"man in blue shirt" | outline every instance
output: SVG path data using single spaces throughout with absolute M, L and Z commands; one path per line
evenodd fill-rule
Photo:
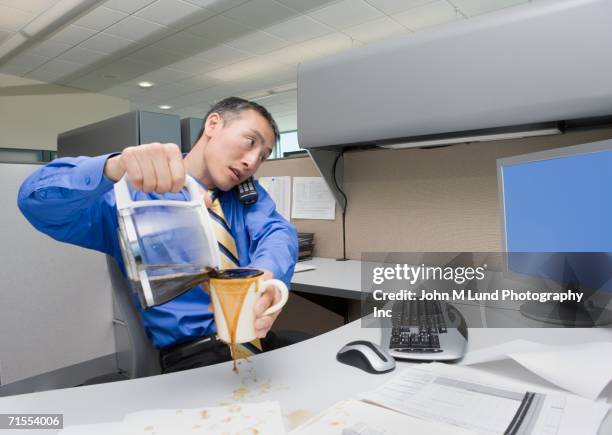
M 125 273 L 117 232 L 118 225 L 113 186 L 126 173 L 141 198 L 185 197 L 181 191 L 187 173 L 209 191 L 218 193 L 224 214 L 235 240 L 241 267 L 253 267 L 264 270 L 264 279 L 275 277 L 289 284 L 298 254 L 297 232 L 276 210 L 274 202 L 256 182 L 259 200 L 248 207 L 241 203 L 234 187 L 251 177 L 270 154 L 279 136 L 277 125 L 267 110 L 256 103 L 232 97 L 216 103 L 206 116 L 200 138 L 185 157 L 175 144 L 148 144 L 125 148 L 121 153 L 94 157 L 60 158 L 39 169 L 24 181 L 18 195 L 18 207 L 33 226 L 57 240 L 100 251 L 113 256 Z M 215 334 L 214 318 L 209 309 L 210 297 L 198 286 L 165 304 L 141 311 L 145 330 L 155 346 L 163 350 L 178 348 Z M 279 313 L 266 316 L 260 314 L 280 299 L 280 291 L 265 293 L 256 306 L 255 330 L 258 337 L 265 337 Z M 212 201 L 208 193 L 205 201 L 209 206 Z

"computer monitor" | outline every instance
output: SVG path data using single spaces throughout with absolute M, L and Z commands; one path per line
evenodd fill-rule
M 604 307 L 612 294 L 612 140 L 601 141 L 501 159 L 497 160 L 498 178 L 502 215 L 503 245 L 507 254 L 506 268 L 510 273 L 552 280 L 564 288 L 585 292 L 581 303 L 550 303 L 532 302 L 521 305 L 521 312 L 527 317 L 545 322 L 569 326 L 591 326 L 611 323 L 611 315 Z

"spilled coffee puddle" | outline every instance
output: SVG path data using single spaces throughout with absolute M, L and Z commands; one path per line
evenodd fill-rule
M 271 379 L 262 379 L 257 377 L 254 373 L 253 367 L 249 367 L 240 371 L 240 377 L 241 375 L 239 386 L 232 391 L 231 396 L 218 403 L 219 406 L 225 406 L 234 404 L 237 402 L 254 402 L 268 399 L 261 398 L 269 393 L 288 389 L 288 386 L 281 386 L 273 384 Z M 245 360 L 238 361 L 239 366 Z M 249 363 L 251 361 L 246 360 Z

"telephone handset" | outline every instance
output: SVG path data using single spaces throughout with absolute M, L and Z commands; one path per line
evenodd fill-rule
M 240 202 L 245 205 L 250 205 L 255 203 L 258 199 L 258 194 L 254 184 L 254 180 L 252 176 L 245 181 L 236 187 L 238 194 Z

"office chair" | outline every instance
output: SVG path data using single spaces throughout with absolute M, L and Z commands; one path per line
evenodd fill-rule
M 128 354 L 130 361 L 129 367 L 127 375 L 131 378 L 136 378 L 154 375 L 162 373 L 159 361 L 159 352 L 152 344 L 145 332 L 140 315 L 134 304 L 132 297 L 132 291 L 127 279 L 125 278 L 113 257 L 107 256 L 107 267 L 109 272 L 114 298 L 119 309 L 129 337 L 130 347 Z

